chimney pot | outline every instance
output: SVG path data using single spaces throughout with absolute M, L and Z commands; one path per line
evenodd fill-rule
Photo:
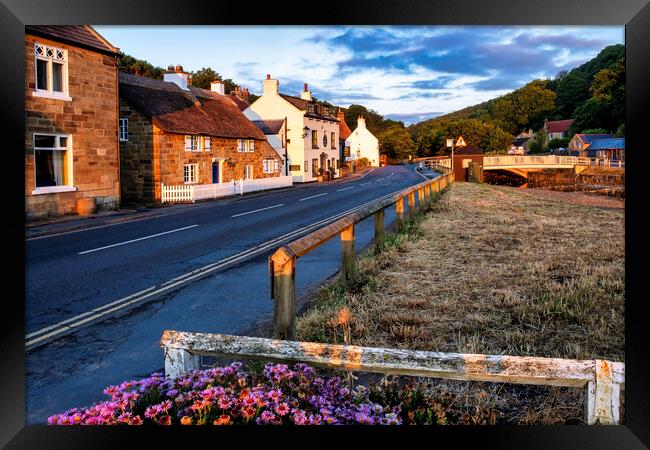
M 178 72 L 183 72 L 183 67 L 180 65 L 176 65 L 175 67 L 175 71 Z
M 308 92 L 308 84 L 306 83 L 304 83 L 304 92 Z
M 266 77 L 267 80 L 270 80 L 271 79 L 270 74 L 267 74 Z
M 168 71 L 174 71 L 174 65 L 168 65 Z

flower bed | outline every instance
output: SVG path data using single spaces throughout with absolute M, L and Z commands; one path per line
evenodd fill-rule
M 489 423 L 490 412 L 473 417 L 459 414 L 452 409 L 449 395 L 439 399 L 414 386 L 362 386 L 350 387 L 338 376 L 319 376 L 313 368 L 304 364 L 297 364 L 292 368 L 282 364 L 267 364 L 261 373 L 246 372 L 238 362 L 225 367 L 188 372 L 185 377 L 174 380 L 165 379 L 159 372 L 139 381 L 129 381 L 103 390 L 111 399 L 84 409 L 74 409 L 49 417 L 48 423 L 52 425 L 113 425 L 122 424 L 135 425 L 150 424 L 167 425 L 178 424 L 182 425 L 283 424 L 307 425 L 346 424 L 388 425 L 434 423 Z

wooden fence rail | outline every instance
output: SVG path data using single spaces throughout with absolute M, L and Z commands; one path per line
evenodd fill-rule
M 164 330 L 161 340 L 161 346 L 164 351 L 166 377 L 177 378 L 186 371 L 200 369 L 200 355 L 256 359 L 286 362 L 302 362 L 318 367 L 343 370 L 447 379 L 574 387 L 586 388 L 585 412 L 587 423 L 616 424 L 620 422 L 620 393 L 625 381 L 625 367 L 623 363 L 603 360 L 572 360 L 555 358 L 523 357 L 496 355 L 468 354 L 365 347 L 279 340 L 251 337 L 204 333 L 193 333 Z
M 293 241 L 276 250 L 269 258 L 270 289 L 271 298 L 275 300 L 274 325 L 274 339 L 293 339 L 296 297 L 295 276 L 296 260 L 328 241 L 335 236 L 340 236 L 342 248 L 341 279 L 346 284 L 355 282 L 356 272 L 355 235 L 354 230 L 355 224 L 375 214 L 375 240 L 376 248 L 383 244 L 383 235 L 384 209 L 392 205 L 396 204 L 396 222 L 399 229 L 405 223 L 404 198 L 408 200 L 408 218 L 412 217 L 416 210 L 414 193 L 428 191 L 431 197 L 433 192 L 439 192 L 455 180 L 453 173 L 447 173 L 402 190 L 393 195 L 375 202 L 309 234 Z M 420 200 L 419 209 L 428 206 L 426 202 Z M 418 194 L 419 199 L 423 199 L 425 194 Z

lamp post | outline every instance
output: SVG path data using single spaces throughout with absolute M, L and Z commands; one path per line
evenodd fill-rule
M 453 168 L 454 144 L 454 140 L 452 139 L 447 139 L 446 141 L 447 147 L 451 148 L 451 165 L 450 163 L 451 170 L 453 173 Z

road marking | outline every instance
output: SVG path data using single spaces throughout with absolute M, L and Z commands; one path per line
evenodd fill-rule
M 80 255 L 86 254 L 102 250 L 127 244 L 144 240 L 168 234 L 193 228 L 198 226 L 198 224 L 188 226 L 172 230 L 151 235 L 118 243 L 85 251 L 77 253 Z
M 303 201 L 311 199 L 322 196 L 329 194 L 327 193 L 323 193 L 319 194 L 303 198 L 298 201 Z
M 368 182 L 360 184 L 363 186 L 366 185 L 371 184 L 371 182 Z
M 343 191 L 354 188 L 356 186 L 350 186 L 350 187 L 339 189 L 338 188 L 337 192 Z
M 214 271 L 232 264 L 241 262 L 304 233 L 310 232 L 336 220 L 363 208 L 373 203 L 395 195 L 395 191 L 355 207 L 273 239 L 264 243 L 182 275 L 134 294 L 122 298 L 60 322 L 54 325 L 48 326 L 26 335 L 26 352 L 47 343 L 49 338 L 67 334 L 67 332 L 108 314 L 117 311 L 137 302 L 142 302 L 147 299 L 158 296 L 192 280 L 204 277 Z M 83 317 L 89 316 L 94 313 L 99 313 L 85 319 L 75 322 L 74 321 Z M 55 330 L 46 334 L 49 330 Z M 30 340 L 31 336 L 36 338 Z
M 233 218 L 245 215 L 251 214 L 257 212 L 266 210 L 279 207 L 284 206 L 284 204 L 279 204 L 275 205 L 246 212 L 230 216 Z

